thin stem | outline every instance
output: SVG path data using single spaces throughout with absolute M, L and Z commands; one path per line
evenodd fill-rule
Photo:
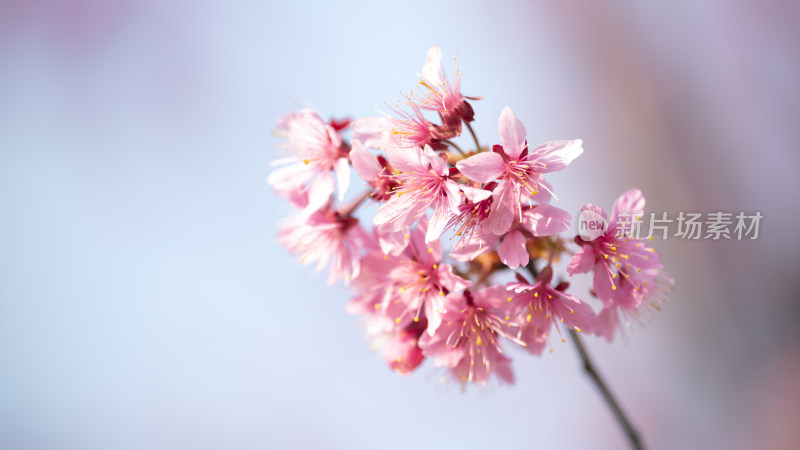
M 638 432 L 633 426 L 621 408 L 589 356 L 587 351 L 579 335 L 573 330 L 569 328 L 568 332 L 579 354 L 585 371 L 592 380 L 608 405 L 612 411 L 616 419 L 625 432 L 632 449 L 637 450 L 643 450 L 644 447 Z M 535 279 L 538 273 L 533 260 L 525 267 Z
M 481 147 L 474 131 L 469 122 L 465 121 L 464 122 L 468 129 L 470 133 L 471 134 L 477 148 L 476 147 L 476 152 L 481 152 Z
M 460 153 L 462 156 L 466 157 L 466 153 L 456 144 L 450 140 L 448 139 L 441 141 L 450 146 Z
M 615 417 L 625 432 L 632 448 L 636 450 L 643 450 L 644 446 L 640 439 L 639 433 L 633 426 L 609 389 L 590 358 L 579 336 L 574 330 L 570 329 L 569 334 L 581 358 L 585 372 L 591 377 L 597 388 L 614 414 Z

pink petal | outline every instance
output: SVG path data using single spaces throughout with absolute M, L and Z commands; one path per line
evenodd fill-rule
M 492 152 L 482 152 L 465 159 L 457 162 L 456 166 L 460 172 L 472 180 L 481 183 L 487 183 L 497 178 L 504 173 L 506 169 L 506 165 L 502 158 L 499 154 Z
M 268 177 L 267 182 L 274 188 L 279 191 L 292 190 L 296 190 L 306 182 L 310 178 L 314 175 L 315 171 L 306 165 L 299 162 L 297 162 L 275 169 Z
M 426 242 L 433 242 L 439 239 L 447 224 L 452 214 L 447 199 L 438 199 L 434 205 L 434 211 L 428 223 L 428 227 L 425 239 Z
M 569 213 L 559 208 L 546 204 L 540 204 L 529 210 L 523 214 L 522 226 L 535 236 L 547 236 L 565 231 L 570 228 L 571 217 Z
M 480 237 L 476 234 L 469 239 L 456 244 L 452 250 L 450 256 L 457 261 L 464 262 L 473 260 L 477 256 L 491 251 L 496 243 L 496 237 L 492 236 L 495 240 L 490 241 Z
M 443 176 L 447 176 L 449 171 L 447 164 L 443 158 L 435 151 L 428 145 L 425 145 L 424 149 L 422 150 L 422 154 L 426 161 L 426 162 L 430 163 L 432 170 L 439 175 Z
M 442 301 L 437 298 L 438 294 L 426 300 L 424 307 L 426 316 L 428 319 L 427 331 L 429 335 L 434 335 L 436 331 L 442 323 L 442 314 L 445 308 L 441 305 Z
M 617 229 L 618 217 L 620 213 L 632 214 L 641 213 L 644 211 L 645 205 L 645 198 L 640 190 L 635 188 L 627 191 L 620 196 L 615 202 L 613 206 L 609 223 L 609 229 L 616 233 Z M 630 217 L 626 220 L 630 223 Z
M 454 214 L 460 214 L 459 207 L 462 202 L 461 189 L 462 185 L 460 185 L 452 181 L 448 180 L 444 182 L 444 187 L 446 195 L 447 204 L 450 210 Z
M 458 291 L 470 287 L 473 283 L 454 274 L 452 266 L 448 264 L 440 264 L 437 273 L 441 286 L 450 291 Z
M 595 261 L 595 252 L 590 246 L 583 246 L 581 250 L 572 257 L 567 268 L 567 272 L 571 275 L 578 273 L 585 273 L 590 271 L 594 265 Z
M 424 219 L 419 221 L 416 227 L 410 232 L 410 242 L 415 253 L 414 255 L 415 259 L 424 264 L 431 266 L 441 261 L 443 252 L 441 243 L 437 241 L 431 242 L 425 240 L 429 229 L 429 221 Z
M 385 135 L 387 131 L 391 130 L 390 119 L 385 117 L 368 117 L 355 120 L 351 124 L 352 136 L 352 140 L 362 142 L 365 146 L 378 149 L 385 147 L 386 141 Z
M 593 289 L 595 293 L 605 306 L 609 306 L 615 303 L 614 301 L 615 295 L 611 276 L 601 260 L 595 264 L 594 272 Z
M 552 304 L 558 316 L 563 319 L 564 324 L 573 329 L 584 331 L 593 331 L 596 323 L 596 316 L 591 307 L 581 301 L 576 297 L 562 293 L 558 300 L 553 302 Z
M 323 172 L 316 177 L 310 184 L 308 192 L 308 204 L 305 212 L 310 213 L 318 210 L 328 202 L 335 189 L 335 184 L 333 176 L 328 172 Z
M 529 261 L 529 255 L 525 247 L 526 240 L 523 234 L 516 229 L 506 234 L 498 248 L 498 256 L 502 262 L 512 269 L 516 269 L 517 267 L 527 265 Z
M 608 342 L 612 342 L 616 331 L 620 327 L 619 317 L 619 313 L 616 307 L 607 307 L 602 310 L 598 316 L 597 323 L 596 321 L 594 332 L 598 337 L 604 337 Z
M 510 228 L 514 219 L 515 211 L 518 206 L 515 201 L 511 184 L 504 181 L 494 192 L 494 202 L 492 203 L 491 210 L 482 227 L 485 231 L 499 236 L 505 234 Z
M 380 248 L 383 254 L 389 254 L 395 256 L 399 255 L 407 246 L 409 241 L 408 237 L 410 232 L 409 228 L 405 227 L 398 230 L 394 230 L 391 224 L 383 224 L 385 225 L 376 226 L 375 228 L 379 243 Z
M 573 160 L 583 153 L 582 140 L 578 139 L 569 141 L 555 141 L 546 143 L 538 146 L 529 153 L 528 160 L 538 162 L 541 166 L 539 173 L 546 173 L 561 170 L 568 166 Z
M 348 159 L 343 157 L 336 160 L 334 168 L 335 173 L 337 178 L 337 182 L 339 190 L 339 201 L 342 201 L 347 190 L 348 190 L 350 181 L 350 170 L 349 163 Z
M 376 178 L 377 178 L 382 169 L 375 156 L 367 150 L 361 142 L 353 139 L 352 144 L 352 148 L 350 152 L 350 159 L 357 174 L 365 181 L 370 182 Z
M 465 196 L 469 202 L 473 203 L 477 203 L 486 199 L 492 196 L 492 192 L 487 190 L 472 187 L 464 185 L 460 185 L 460 189 L 464 192 Z
M 402 171 L 410 171 L 427 170 L 427 167 L 423 167 L 422 158 L 422 150 L 417 147 L 415 148 L 387 148 L 385 151 L 387 159 L 395 169 Z
M 499 121 L 499 134 L 501 143 L 506 154 L 512 159 L 518 159 L 525 147 L 526 131 L 522 122 L 518 120 L 509 107 L 505 107 L 502 112 Z

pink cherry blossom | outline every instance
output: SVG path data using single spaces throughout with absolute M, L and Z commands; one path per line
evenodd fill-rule
M 390 108 L 400 118 L 388 117 L 368 117 L 354 121 L 351 126 L 353 139 L 362 141 L 366 146 L 377 149 L 422 147 L 426 145 L 441 150 L 447 147 L 439 141 L 446 139 L 450 139 L 459 135 L 461 130 L 460 121 L 454 126 L 436 125 L 425 118 L 417 105 L 409 101 L 410 113 L 404 111 L 398 108 Z
M 406 149 L 386 149 L 386 155 L 395 171 L 391 178 L 397 185 L 390 199 L 380 207 L 374 221 L 377 226 L 390 224 L 394 231 L 402 230 L 412 225 L 423 216 L 429 207 L 433 207 L 433 212 L 429 221 L 425 241 L 432 242 L 439 238 L 451 216 L 458 213 L 458 207 L 461 201 L 460 186 L 450 179 L 448 166 L 445 161 L 427 145 L 424 150 L 420 148 Z
M 458 261 L 468 261 L 479 255 L 497 249 L 500 260 L 510 268 L 514 269 L 529 264 L 529 255 L 525 244 L 530 238 L 547 236 L 568 230 L 570 223 L 570 215 L 565 211 L 548 204 L 540 204 L 532 207 L 524 205 L 521 219 L 513 218 L 510 229 L 504 235 L 495 235 L 488 232 L 476 233 L 454 246 L 451 256 Z M 485 211 L 488 206 L 483 205 Z
M 610 311 L 604 313 L 604 324 L 617 324 L 616 308 L 621 307 L 629 314 L 642 306 L 657 307 L 672 284 L 672 279 L 663 273 L 659 255 L 655 250 L 646 246 L 643 240 L 634 238 L 628 234 L 618 235 L 618 226 L 623 219 L 620 214 L 642 214 L 645 206 L 645 199 L 639 189 L 631 189 L 625 193 L 615 202 L 606 233 L 591 241 L 586 241 L 576 236 L 576 242 L 583 247 L 572 257 L 567 269 L 570 274 L 585 273 L 594 270 L 593 291 Z M 597 206 L 585 205 L 583 210 L 591 210 L 605 218 L 605 213 Z M 605 334 L 613 337 L 613 330 L 605 330 Z
M 460 128 L 460 121 L 472 122 L 474 118 L 474 111 L 472 107 L 465 99 L 478 100 L 482 97 L 467 97 L 462 95 L 460 83 L 461 73 L 458 67 L 458 58 L 455 59 L 455 68 L 452 84 L 447 77 L 442 62 L 441 50 L 434 46 L 428 50 L 426 62 L 423 67 L 419 83 L 424 88 L 421 94 L 416 94 L 413 100 L 420 108 L 438 112 L 442 119 L 444 128 Z
M 413 322 L 417 322 L 422 318 L 427 319 L 428 324 L 427 331 L 432 334 L 441 323 L 441 316 L 445 311 L 442 298 L 449 293 L 469 287 L 472 283 L 456 275 L 451 265 L 442 262 L 442 247 L 439 242 L 425 243 L 426 226 L 421 222 L 410 234 L 408 247 L 397 257 L 393 258 L 393 266 L 384 276 L 382 283 L 385 287 L 386 293 L 381 309 L 384 314 L 394 320 L 398 327 L 406 327 Z
M 651 313 L 660 311 L 662 305 L 668 301 L 669 295 L 675 280 L 658 268 L 644 271 L 649 280 L 637 286 L 627 280 L 629 278 L 620 278 L 617 290 L 615 290 L 617 303 L 603 308 L 598 317 L 598 322 L 595 328 L 595 334 L 602 337 L 611 342 L 618 330 L 624 334 L 626 329 L 633 329 L 644 325 L 645 316 Z
M 534 336 L 543 333 L 548 334 L 553 324 L 558 328 L 558 323 L 563 323 L 568 327 L 577 331 L 591 330 L 595 320 L 595 315 L 592 308 L 577 298 L 551 286 L 553 271 L 551 267 L 547 265 L 539 274 L 533 285 L 525 281 L 505 285 L 509 292 L 505 311 L 510 320 L 524 318 L 523 326 L 535 330 Z
M 290 157 L 276 162 L 285 165 L 273 171 L 267 181 L 280 194 L 285 197 L 293 195 L 299 190 L 308 192 L 308 211 L 312 212 L 323 205 L 334 191 L 335 187 L 332 171 L 337 175 L 339 190 L 339 200 L 343 199 L 349 185 L 350 175 L 348 156 L 349 149 L 344 145 L 341 137 L 334 127 L 325 123 L 314 110 L 304 110 L 287 114 L 277 121 L 277 133 L 287 139 L 282 147 L 289 152 Z M 310 186 L 305 185 L 311 180 Z
M 506 107 L 502 112 L 499 122 L 499 133 L 502 146 L 495 146 L 492 152 L 479 153 L 457 163 L 458 170 L 470 179 L 479 183 L 488 183 L 495 180 L 500 180 L 500 184 L 493 192 L 494 201 L 485 225 L 488 231 L 496 235 L 502 235 L 511 227 L 515 213 L 521 217 L 524 200 L 536 199 L 541 190 L 549 191 L 549 187 L 544 181 L 543 174 L 563 169 L 583 151 L 581 140 L 548 142 L 530 150 L 526 140 L 526 131 L 522 123 L 514 115 L 510 108 Z
M 496 310 L 504 303 L 504 292 L 501 285 L 473 292 L 455 293 L 448 295 L 445 299 L 446 312 L 443 316 L 443 322 L 433 335 L 425 334 L 420 338 L 419 343 L 424 355 L 433 359 L 435 366 L 448 368 L 450 377 L 461 384 L 469 382 L 486 385 L 493 373 L 500 381 L 510 384 L 515 381 L 510 365 L 511 360 L 504 355 L 500 338 L 504 337 L 521 345 L 525 345 L 515 337 L 521 331 L 518 327 L 505 323 L 502 317 Z
M 360 249 L 374 246 L 369 237 L 363 230 L 356 219 L 348 215 L 343 215 L 324 206 L 309 215 L 301 214 L 291 220 L 278 231 L 278 242 L 291 252 L 300 256 L 303 264 L 317 263 L 316 271 L 320 270 L 330 262 L 331 266 L 327 283 L 332 284 L 341 279 L 347 284 L 359 275 L 361 266 L 360 261 Z

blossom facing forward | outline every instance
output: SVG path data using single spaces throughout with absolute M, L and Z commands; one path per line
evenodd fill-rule
M 447 311 L 443 316 L 443 323 L 433 335 L 423 335 L 420 339 L 419 343 L 424 355 L 433 359 L 435 366 L 448 368 L 451 379 L 461 383 L 487 384 L 492 374 L 496 375 L 500 381 L 510 384 L 514 382 L 514 376 L 510 364 L 511 360 L 504 355 L 501 337 L 524 344 L 514 337 L 520 331 L 514 325 L 506 324 L 497 310 L 503 303 L 503 287 L 495 287 L 483 289 L 473 293 L 469 291 L 459 294 L 452 294 L 446 297 L 444 302 Z
M 300 192 L 307 192 L 308 212 L 313 212 L 327 202 L 329 197 L 335 190 L 334 173 L 338 182 L 339 200 L 343 199 L 350 183 L 349 152 L 336 128 L 324 122 L 315 110 L 305 109 L 299 112 L 289 113 L 278 120 L 276 133 L 286 139 L 282 147 L 290 153 L 288 158 L 276 161 L 276 165 L 283 165 L 270 174 L 268 182 L 279 194 L 287 198 L 295 196 Z
M 430 206 L 434 209 L 427 227 L 426 242 L 434 242 L 441 235 L 451 215 L 458 213 L 458 207 L 461 202 L 460 187 L 450 178 L 448 164 L 427 145 L 425 148 L 401 149 L 386 150 L 387 158 L 395 170 L 392 179 L 397 185 L 388 201 L 380 207 L 373 223 L 378 226 L 389 224 L 394 231 L 402 230 L 412 225 L 423 216 Z
M 609 340 L 613 338 L 615 331 L 628 321 L 620 321 L 620 314 L 633 317 L 643 306 L 647 309 L 658 309 L 665 299 L 666 294 L 673 284 L 673 279 L 663 272 L 659 254 L 652 248 L 646 246 L 644 240 L 636 238 L 634 233 L 619 233 L 619 229 L 630 229 L 631 222 L 621 223 L 643 213 L 646 200 L 639 189 L 628 190 L 614 203 L 606 232 L 595 239 L 587 241 L 578 236 L 574 239 L 582 248 L 570 260 L 567 270 L 570 275 L 593 271 L 593 291 L 602 302 L 605 310 L 601 313 L 602 320 L 597 332 Z M 583 207 L 583 211 L 588 210 L 606 219 L 606 213 L 600 208 L 590 204 Z
M 455 164 L 459 171 L 473 181 L 480 183 L 487 183 L 500 180 L 493 193 L 494 201 L 484 227 L 487 231 L 496 235 L 502 235 L 511 227 L 515 213 L 521 218 L 524 201 L 547 201 L 551 193 L 548 185 L 544 182 L 543 174 L 564 169 L 583 152 L 582 140 L 556 141 L 543 144 L 531 150 L 527 146 L 525 126 L 516 117 L 510 108 L 505 107 L 499 121 L 499 133 L 501 144 L 494 147 L 492 152 L 478 153 Z

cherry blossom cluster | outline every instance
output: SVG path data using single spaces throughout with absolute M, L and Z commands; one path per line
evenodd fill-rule
M 457 383 L 486 384 L 493 374 L 502 382 L 512 383 L 514 378 L 506 348 L 514 345 L 539 356 L 549 345 L 550 336 L 566 330 L 600 336 L 609 339 L 639 322 L 641 314 L 659 308 L 674 281 L 662 271 L 659 255 L 640 238 L 614 233 L 621 214 L 644 211 L 644 198 L 639 190 L 626 191 L 614 204 L 610 214 L 591 204 L 582 207 L 608 223 L 593 240 L 569 234 L 571 215 L 551 204 L 554 192 L 544 175 L 564 169 L 583 152 L 582 140 L 553 141 L 532 147 L 522 123 L 507 106 L 499 118 L 499 144 L 482 148 L 471 126 L 476 116 L 471 103 L 481 99 L 462 95 L 457 64 L 453 78 L 446 77 L 439 48 L 430 48 L 416 90 L 388 115 L 351 120 L 325 120 L 312 109 L 289 113 L 276 122 L 287 155 L 267 179 L 278 195 L 290 202 L 298 211 L 279 231 L 279 242 L 306 263 L 329 269 L 328 283 L 343 282 L 356 291 L 346 310 L 363 316 L 367 333 L 381 350 L 389 367 L 400 373 L 414 372 L 426 358 Z M 599 312 L 569 291 L 568 275 L 591 273 L 594 285 L 587 297 L 599 299 Z M 361 196 L 347 196 L 353 170 L 367 188 Z M 473 140 L 467 151 L 453 141 L 467 129 Z M 559 263 L 568 259 L 566 267 L 557 272 Z

